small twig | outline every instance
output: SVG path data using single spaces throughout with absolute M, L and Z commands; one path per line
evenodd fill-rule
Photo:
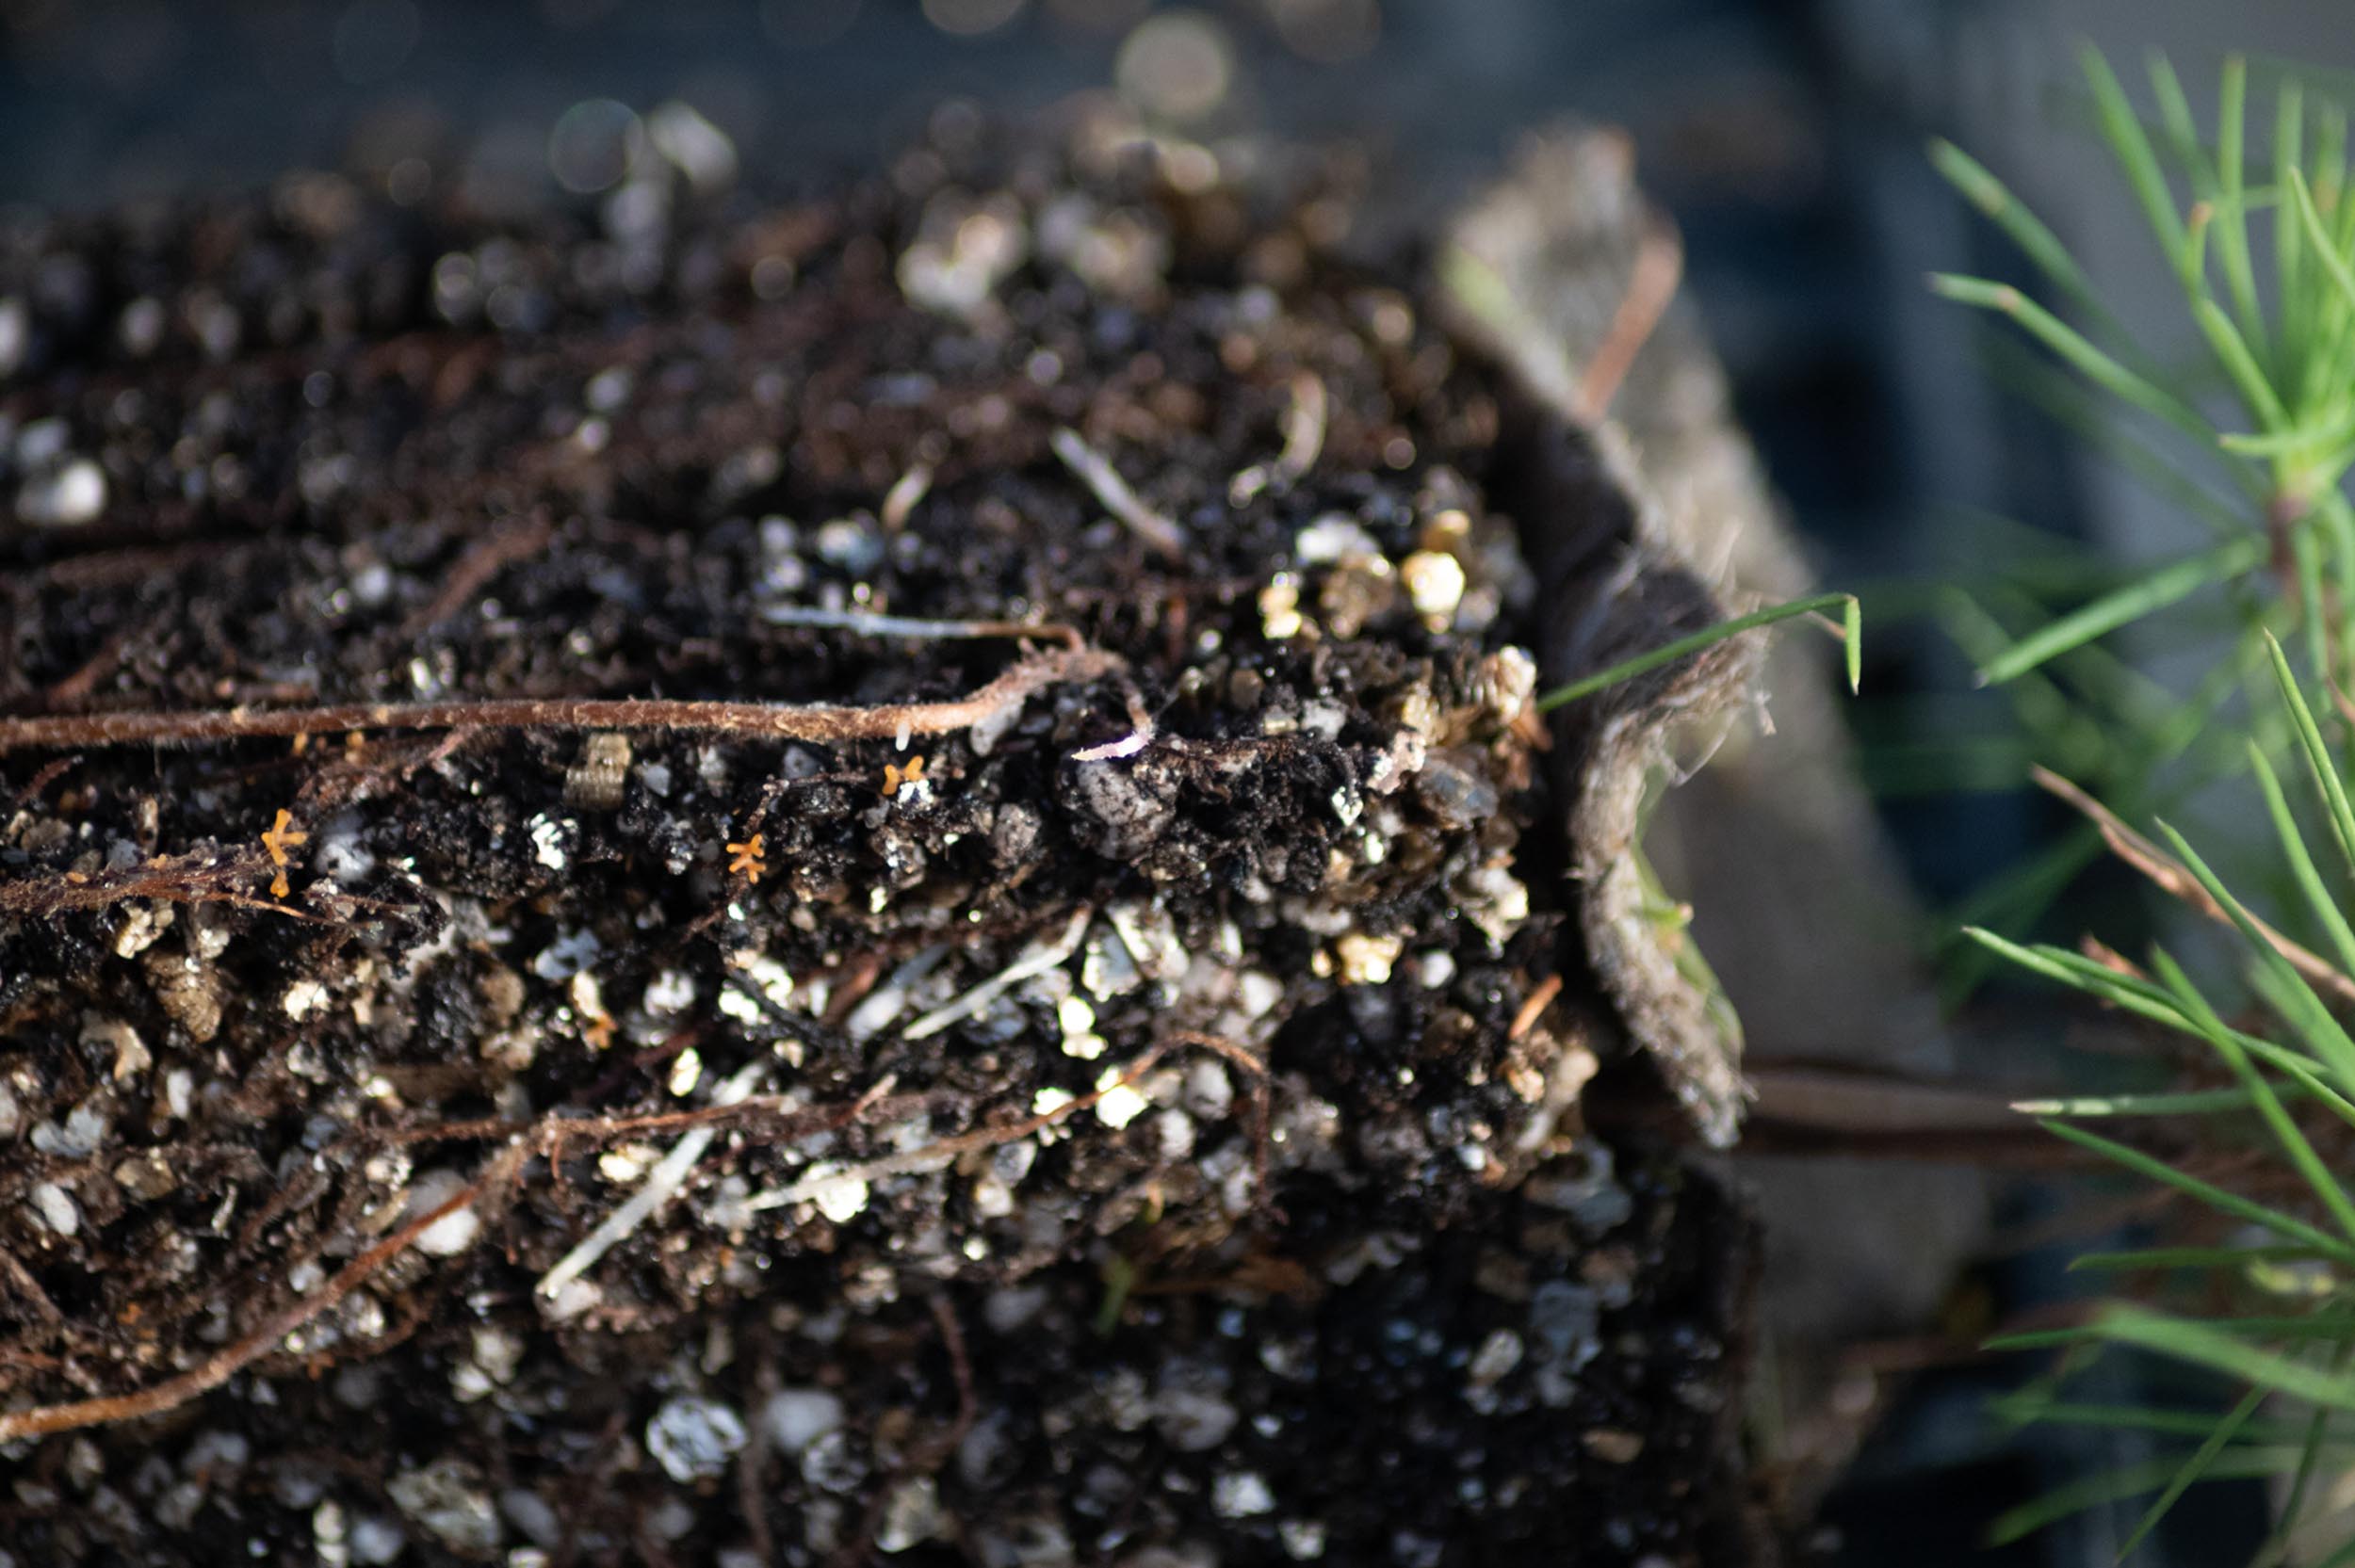
M 350 1294 L 442 1220 L 473 1204 L 515 1176 L 531 1146 L 518 1140 L 490 1160 L 476 1180 L 359 1254 L 313 1293 L 299 1297 L 267 1316 L 259 1326 L 189 1370 L 135 1393 L 0 1413 L 0 1443 L 149 1416 L 171 1410 L 222 1384 Z
M 118 664 L 130 640 L 131 631 L 127 628 L 111 635 L 85 663 L 48 689 L 44 698 L 52 707 L 72 707 L 85 702 L 97 686 Z
M 2111 852 L 2187 907 L 2222 925 L 2233 925 L 2233 917 L 2184 867 L 2076 785 L 2039 766 L 2031 771 L 2036 783 L 2085 815 L 2097 829 Z M 2355 1003 L 2355 980 L 2339 972 L 2329 961 L 2277 930 L 2251 913 L 2246 917 L 2258 935 L 2308 980 L 2335 994 L 2342 1001 Z
M 1657 219 L 1648 218 L 1639 240 L 1627 288 L 1604 338 L 1589 359 L 1578 387 L 1571 415 L 1582 424 L 1593 426 L 1604 418 L 1614 396 L 1672 300 L 1681 281 L 1683 260 L 1681 241 L 1673 229 Z
M 864 706 L 657 699 L 486 699 L 397 704 L 356 703 L 302 708 L 121 713 L 0 719 L 0 753 L 22 749 L 149 744 L 163 745 L 341 732 L 463 728 L 700 731 L 826 743 L 950 733 L 978 725 L 1052 686 L 1096 679 L 1122 667 L 1116 655 L 1090 648 L 1066 648 L 1030 655 L 966 697 L 948 701 Z
M 1067 428 L 1058 428 L 1049 438 L 1053 452 L 1090 491 L 1106 510 L 1158 553 L 1174 562 L 1184 559 L 1186 537 L 1175 522 L 1144 503 L 1109 460 L 1090 446 L 1078 433 Z

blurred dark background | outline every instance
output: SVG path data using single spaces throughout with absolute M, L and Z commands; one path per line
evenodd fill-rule
M 1936 133 L 1969 147 L 2055 223 L 2130 322 L 2173 322 L 2182 311 L 2127 193 L 2081 125 L 2071 44 L 2089 37 L 2129 71 L 2145 45 L 2167 48 L 2198 98 L 2227 47 L 2330 66 L 2355 65 L 2345 8 L 2327 0 L 1208 0 L 1186 8 L 1138 0 L 0 0 L 0 204 L 78 208 L 263 183 L 292 166 L 365 169 L 398 200 L 455 180 L 485 204 L 613 200 L 632 148 L 651 139 L 754 192 L 881 160 L 949 99 L 1012 113 L 1083 90 L 1115 90 L 1173 129 L 1208 139 L 1242 129 L 1366 139 L 1392 182 L 1437 206 L 1492 171 L 1516 131 L 1571 115 L 1617 122 L 1634 133 L 1643 180 L 1684 231 L 1689 282 L 1730 372 L 1741 412 L 1827 580 L 1838 586 L 1928 578 L 1952 564 L 1958 517 L 1997 512 L 2134 558 L 2181 547 L 2189 525 L 2088 461 L 2060 434 L 1994 390 L 1974 358 L 1974 322 L 1922 287 L 1932 268 L 2021 277 L 2021 266 L 1929 170 L 1923 142 Z M 1979 1551 L 1985 1520 L 2086 1466 L 2139 1456 L 2044 1436 L 2007 1439 L 1983 1414 L 1996 1372 L 1923 1378 L 1891 1415 L 1828 1511 L 1832 1561 L 2106 1563 L 2133 1515 L 2099 1513 L 2005 1554 Z M 1944 908 L 2056 828 L 2051 806 L 2005 782 L 1882 770 L 1884 815 L 1927 903 Z M 1970 715 L 1967 668 L 1929 628 L 1898 624 L 1869 637 L 1868 701 L 1855 709 L 1868 741 L 1919 739 Z M 2245 1553 L 2260 1523 L 2256 1495 L 2228 1487 L 2184 1511 L 2140 1560 L 2201 1564 Z M 1988 1272 L 1999 1306 L 2056 1290 L 2059 1253 L 2012 1257 Z

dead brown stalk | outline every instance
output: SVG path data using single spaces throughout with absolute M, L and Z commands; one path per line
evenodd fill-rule
M 2071 782 L 2040 767 L 2032 770 L 2035 782 L 2085 815 L 2097 829 L 2111 852 L 2184 905 L 2219 924 L 2233 925 L 2233 915 L 2214 898 L 2190 871 Z M 2355 980 L 2342 973 L 2325 958 L 2287 937 L 2251 913 L 2245 915 L 2253 929 L 2299 974 L 2344 1003 L 2355 1005 Z

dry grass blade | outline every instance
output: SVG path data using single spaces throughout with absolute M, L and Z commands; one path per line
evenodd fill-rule
M 2138 871 L 2171 897 L 2213 921 L 2231 926 L 2232 917 L 2189 871 L 2151 840 L 2141 835 L 2079 787 L 2040 766 L 2032 772 L 2035 783 L 2087 816 L 2114 855 Z M 2321 956 L 2251 915 L 2251 924 L 2266 944 L 2305 978 L 2346 1003 L 2355 1004 L 2355 982 Z

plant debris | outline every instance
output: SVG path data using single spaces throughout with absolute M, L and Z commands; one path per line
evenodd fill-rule
M 871 183 L 768 211 L 487 223 L 301 175 L 255 203 L 21 223 L 0 235 L 0 293 L 29 324 L 0 404 L 0 1560 L 1054 1562 L 1728 1562 L 1755 1550 L 1726 1442 L 1747 1231 L 1737 1211 L 1673 1156 L 1573 1136 L 1606 1018 L 1577 950 L 1529 654 L 1540 605 L 1500 497 L 1498 394 L 1421 309 L 1411 258 L 1388 274 L 1343 257 L 1356 164 L 1274 154 L 1242 185 L 1093 120 L 1056 151 L 944 133 Z

